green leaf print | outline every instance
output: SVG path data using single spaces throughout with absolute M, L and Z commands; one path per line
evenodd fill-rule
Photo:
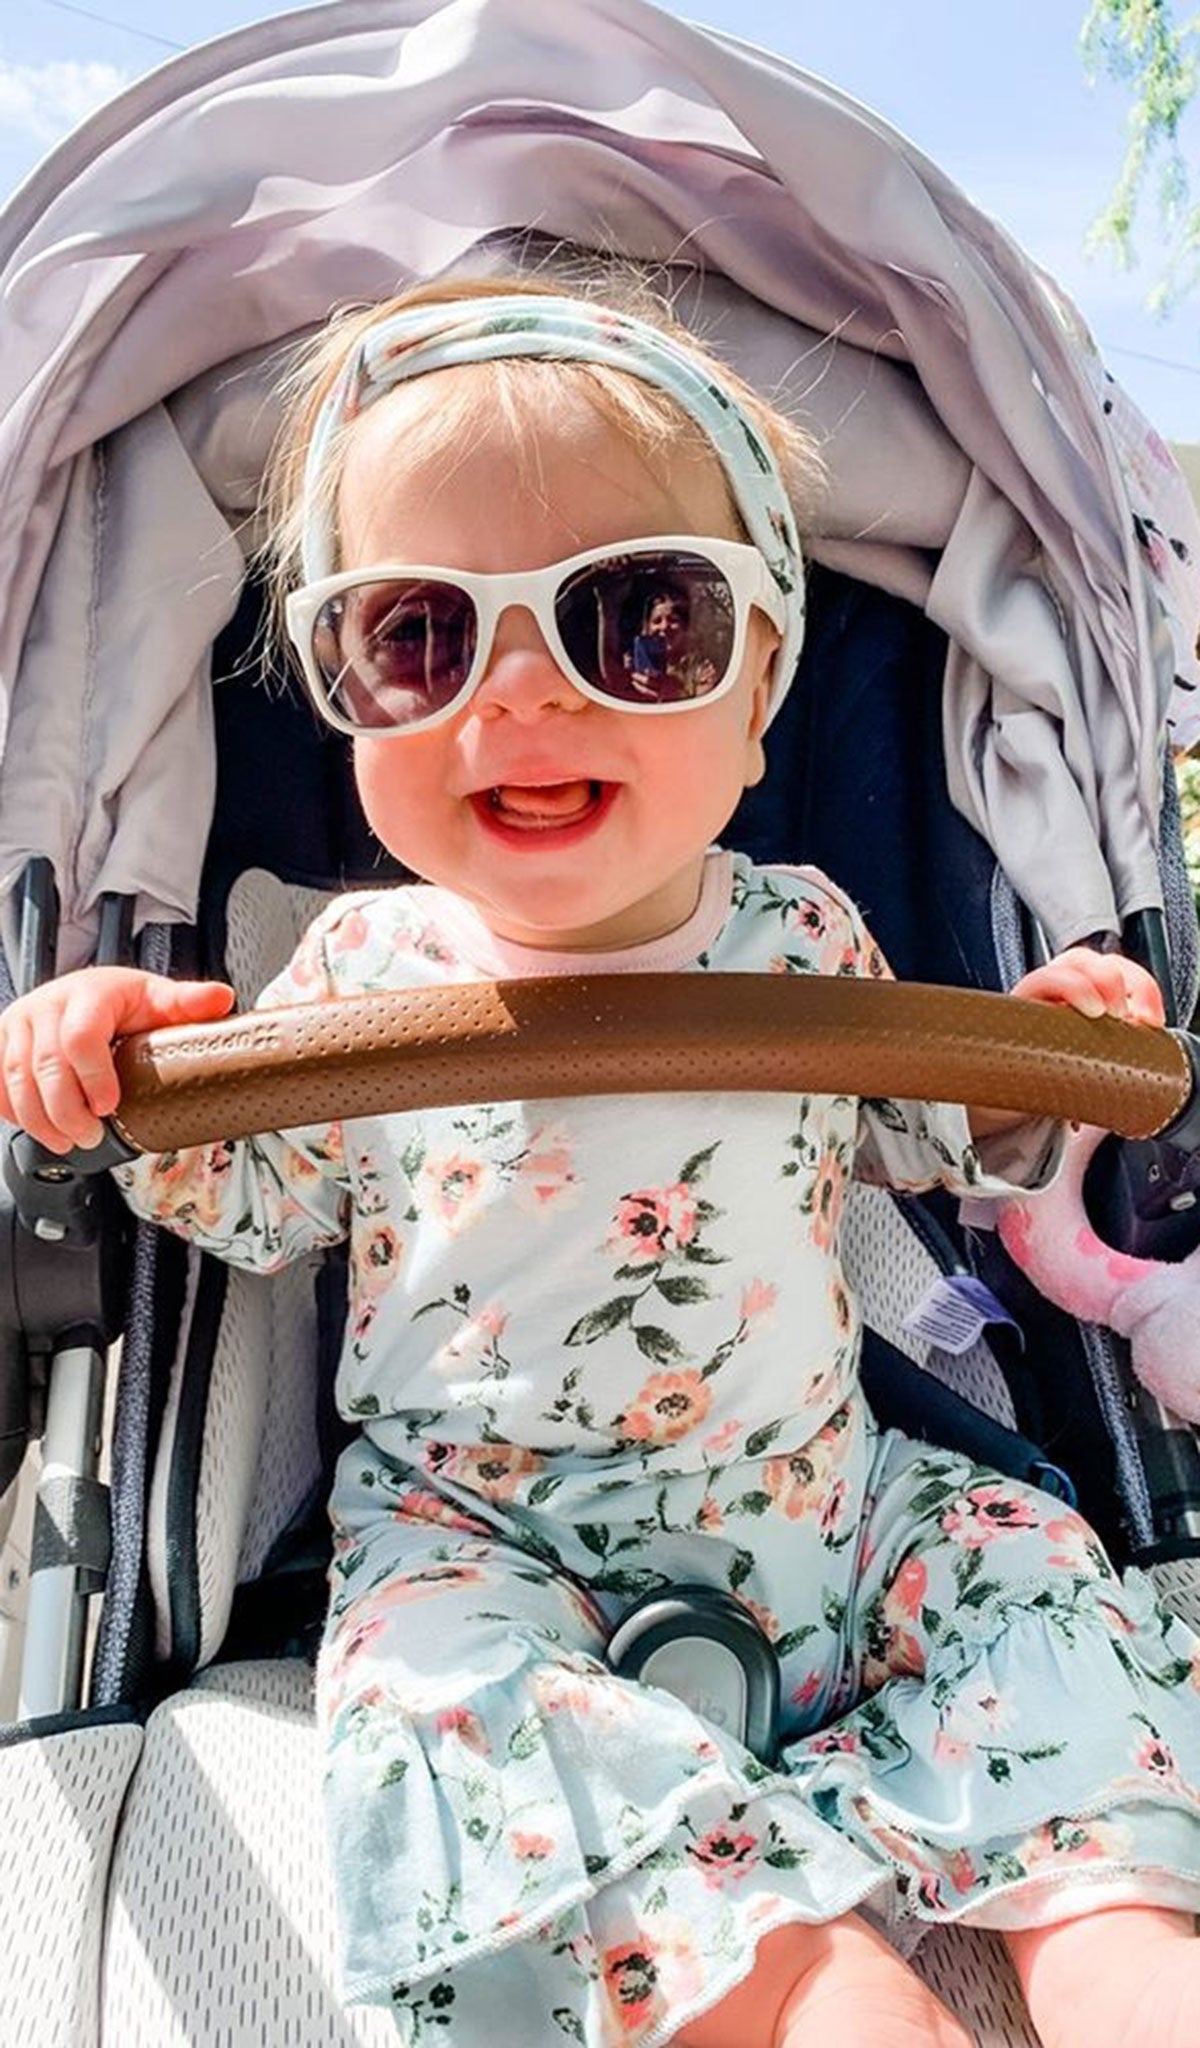
M 705 1281 L 697 1276 L 685 1274 L 673 1274 L 659 1276 L 655 1282 L 656 1289 L 672 1306 L 713 1299 L 713 1291 Z
M 408 1770 L 408 1762 L 401 1758 L 393 1758 L 388 1764 L 378 1780 L 379 1788 L 383 1789 L 401 1782 Z
M 569 1345 L 590 1343 L 611 1332 L 630 1319 L 638 1300 L 637 1296 L 626 1295 L 613 1298 L 581 1316 L 568 1333 L 564 1341 Z
M 718 1147 L 719 1140 L 692 1155 L 682 1166 L 679 1173 L 679 1181 L 687 1185 L 692 1185 L 704 1177 Z
M 782 1420 L 776 1420 L 761 1427 L 750 1434 L 745 1443 L 745 1454 L 749 1459 L 761 1456 L 777 1438 L 782 1427 Z
M 766 1491 L 756 1490 L 745 1494 L 730 1503 L 727 1512 L 745 1514 L 756 1517 L 767 1513 L 771 1506 L 771 1497 Z
M 584 2045 L 586 2039 L 581 2021 L 568 2007 L 553 2008 L 552 2017 L 561 2032 Z
M 660 1364 L 669 1364 L 684 1359 L 687 1355 L 682 1345 L 667 1330 L 651 1325 L 641 1325 L 634 1328 L 636 1346 L 643 1355 Z
M 528 1714 L 511 1731 L 508 1743 L 508 1754 L 513 1760 L 524 1761 L 533 1755 L 542 1745 L 544 1739 L 539 1717 L 535 1714 Z
M 790 1654 L 818 1631 L 815 1623 L 808 1623 L 783 1633 L 775 1642 L 775 1651 L 780 1658 Z

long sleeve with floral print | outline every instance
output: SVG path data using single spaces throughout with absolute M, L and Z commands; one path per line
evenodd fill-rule
M 263 1270 L 350 1232 L 351 1304 L 338 1382 L 339 1404 L 381 1447 L 472 1493 L 548 1499 L 565 1462 L 607 1456 L 644 1473 L 704 1469 L 715 1458 L 808 1442 L 845 1399 L 856 1377 L 859 1320 L 837 1254 L 844 1193 L 852 1174 L 914 1190 L 936 1184 L 987 1195 L 1042 1183 L 1055 1166 L 1055 1127 L 1031 1123 L 976 1152 L 960 1107 L 782 1094 L 640 1096 L 632 1073 L 629 1099 L 496 1102 L 364 1119 L 136 1162 L 117 1176 L 134 1207 L 231 1261 Z M 627 952 L 571 957 L 574 970 L 882 974 L 888 972 L 853 905 L 815 869 L 762 868 L 720 851 L 708 859 L 698 908 L 684 930 Z M 316 922 L 285 972 L 262 995 L 263 1006 L 355 991 L 562 971 L 566 962 L 495 939 L 468 906 L 435 887 L 419 886 L 344 897 Z

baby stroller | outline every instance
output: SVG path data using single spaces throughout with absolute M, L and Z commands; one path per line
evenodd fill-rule
M 249 29 L 167 65 L 72 136 L 13 200 L 3 224 L 3 654 L 10 692 L 0 798 L 10 971 L 16 984 L 94 956 L 232 976 L 246 1002 L 280 965 L 325 893 L 380 875 L 339 746 L 280 679 L 258 675 L 261 601 L 244 568 L 284 343 L 343 301 L 381 297 L 407 276 L 632 255 L 660 267 L 680 310 L 764 390 L 787 393 L 822 433 L 832 484 L 815 542 L 811 630 L 802 671 L 773 732 L 771 769 L 730 836 L 757 857 L 816 860 L 862 903 L 901 977 L 983 987 L 1011 984 L 1039 944 L 1119 931 L 1190 1015 L 1197 950 L 1164 745 L 1186 741 L 1196 656 L 1172 628 L 1200 542 L 1187 509 L 1154 521 L 1110 431 L 1123 416 L 1068 306 L 931 165 L 863 108 L 791 66 L 630 0 L 572 0 L 549 29 L 537 0 L 341 0 Z M 0 1427 L 8 1502 L 27 1435 L 44 1435 L 21 1714 L 0 1739 L 6 1942 L 0 2035 L 30 2046 L 394 2041 L 390 2017 L 337 2006 L 305 1652 L 321 1611 L 323 1499 L 338 1435 L 328 1392 L 342 1284 L 336 1259 L 258 1282 L 128 1225 L 103 1183 L 39 1177 L 35 1162 L 12 1197 Z M 872 1327 L 868 1385 L 884 1419 L 951 1441 L 1076 1497 L 1118 1558 L 1154 1568 L 1161 1591 L 1195 1621 L 1200 1605 L 1187 1564 L 1200 1550 L 1200 1461 L 1193 1435 L 1139 1392 L 1116 1340 L 1050 1310 L 1007 1265 L 993 1235 L 946 1202 L 857 1190 L 849 1259 Z M 1031 2041 L 999 1944 L 972 1929 L 930 1935 L 918 1964 L 985 2042 Z M 1122 1149 L 1103 1186 L 1114 1234 L 1178 1257 L 1187 1219 L 1188 1166 L 1152 1147 Z M 103 1484 L 85 1454 L 100 1426 L 101 1353 L 119 1321 L 125 1330 Z M 951 1353 L 945 1303 L 982 1301 L 979 1337 Z M 103 1587 L 85 1697 L 77 1690 L 86 1597 Z

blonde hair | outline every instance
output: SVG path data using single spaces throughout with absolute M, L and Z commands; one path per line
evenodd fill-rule
M 322 405 L 351 353 L 374 324 L 404 310 L 468 298 L 506 295 L 569 296 L 599 302 L 660 328 L 729 387 L 774 452 L 802 534 L 825 477 L 812 435 L 761 396 L 674 317 L 669 306 L 634 265 L 608 262 L 592 287 L 518 275 L 456 276 L 413 285 L 389 301 L 336 314 L 312 341 L 303 346 L 285 382 L 284 413 L 265 476 L 262 501 L 266 537 L 261 552 L 277 628 L 286 592 L 302 581 L 302 548 L 306 511 L 304 476 L 308 446 Z M 538 418 L 553 418 L 573 400 L 583 400 L 648 459 L 668 446 L 721 465 L 704 432 L 673 397 L 626 371 L 586 360 L 506 357 L 471 365 L 471 378 L 455 377 L 440 400 L 408 434 L 407 445 L 423 458 L 442 453 L 450 469 L 456 448 L 468 445 L 477 419 L 504 417 L 519 449 L 522 431 Z M 318 488 L 332 531 L 351 424 L 335 437 Z M 748 537 L 721 469 L 730 516 L 739 538 Z

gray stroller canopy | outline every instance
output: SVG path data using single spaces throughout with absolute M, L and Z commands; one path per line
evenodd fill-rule
M 240 590 L 258 476 L 273 427 L 280 344 L 348 300 L 380 298 L 411 277 L 498 260 L 478 245 L 512 228 L 670 266 L 682 313 L 764 392 L 813 425 L 832 478 L 810 543 L 814 558 L 921 604 L 949 636 L 943 722 L 953 801 L 987 838 L 1055 948 L 1162 902 L 1156 851 L 1164 730 L 1182 744 L 1199 730 L 1194 630 L 1200 611 L 1200 534 L 1180 480 L 1104 373 L 1074 311 L 992 223 L 893 129 L 840 92 L 780 59 L 632 0 L 428 0 L 344 0 L 256 25 L 172 62 L 101 111 L 54 153 L 0 215 L 0 721 L 0 890 L 8 891 L 31 854 L 51 857 L 63 902 L 64 967 L 87 955 L 102 892 L 135 894 L 138 922 L 193 916 L 214 782 L 209 651 Z

